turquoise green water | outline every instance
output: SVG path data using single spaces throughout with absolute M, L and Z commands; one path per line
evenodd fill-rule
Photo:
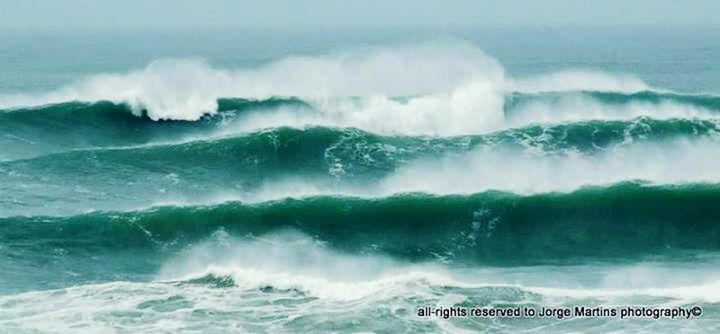
M 720 136 L 719 45 L 716 31 L 676 31 L 553 30 L 454 31 L 452 39 L 417 32 L 322 34 L 174 33 L 92 34 L 24 33 L 0 35 L 0 125 L 0 332 L 466 332 L 715 332 L 720 327 L 718 252 L 720 248 Z M 614 316 L 422 317 L 416 312 L 423 307 L 570 309 L 577 307 L 620 310 L 624 308 L 700 309 L 702 314 L 684 318 L 641 316 L 620 319 Z

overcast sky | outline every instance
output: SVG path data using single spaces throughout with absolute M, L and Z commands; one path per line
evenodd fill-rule
M 175 0 L 0 0 L 0 30 L 46 30 L 85 29 L 89 30 L 164 29 L 258 29 L 266 28 L 281 29 L 352 28 L 393 26 L 398 27 L 440 27 L 460 25 L 494 26 L 501 25 L 542 25 L 546 26 L 569 25 L 605 26 L 652 25 L 720 25 L 720 0 L 498 0 L 494 1 L 476 0 L 447 0 L 443 1 L 403 0 Z

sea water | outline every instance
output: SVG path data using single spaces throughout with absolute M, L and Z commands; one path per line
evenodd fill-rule
M 475 332 L 714 332 L 720 330 L 720 168 L 720 30 L 707 28 L 480 28 L 429 32 L 418 30 L 256 32 L 238 31 L 174 32 L 2 32 L 0 40 L 0 331 L 16 333 L 53 332 Z

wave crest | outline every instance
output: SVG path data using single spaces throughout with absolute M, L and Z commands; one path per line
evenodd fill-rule
M 650 89 L 641 80 L 632 76 L 583 71 L 568 71 L 544 75 L 536 78 L 509 79 L 500 63 L 471 44 L 455 41 L 423 44 L 401 47 L 358 50 L 323 56 L 298 56 L 282 59 L 255 69 L 218 69 L 198 59 L 163 59 L 154 61 L 142 70 L 121 74 L 106 74 L 96 75 L 49 93 L 0 96 L 0 108 L 79 101 L 92 102 L 101 100 L 128 104 L 136 115 L 145 115 L 154 120 L 195 120 L 218 111 L 218 99 L 226 97 L 265 99 L 275 96 L 294 96 L 310 102 L 318 112 L 314 117 L 290 118 L 295 123 L 312 123 L 316 125 L 356 126 L 375 131 L 434 134 L 459 134 L 496 129 L 502 126 L 504 94 L 517 91 L 540 92 L 544 91 L 599 90 L 632 92 Z M 267 119 L 262 117 L 250 119 L 259 126 L 267 126 L 287 117 L 287 112 Z M 348 97 L 362 98 L 360 105 L 347 101 Z M 394 99 L 402 96 L 409 97 L 401 103 Z M 339 103 L 333 102 L 338 98 L 344 99 Z

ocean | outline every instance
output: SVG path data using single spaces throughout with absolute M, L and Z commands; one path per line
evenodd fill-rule
M 435 332 L 540 333 L 710 333 L 720 331 L 720 88 L 720 29 L 695 27 L 577 28 L 527 28 L 381 29 L 324 31 L 0 32 L 0 332 L 15 333 L 365 333 Z

